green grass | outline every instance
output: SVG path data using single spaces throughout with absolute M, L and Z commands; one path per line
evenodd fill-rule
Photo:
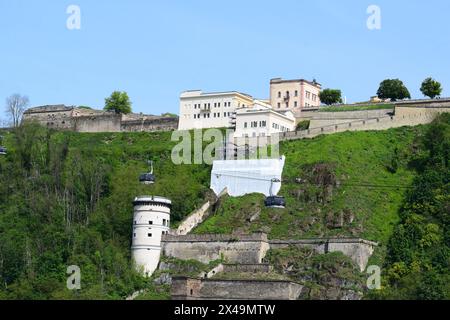
M 390 104 L 375 104 L 371 105 L 360 105 L 362 106 L 354 105 L 332 106 L 328 107 L 324 107 L 319 109 L 320 112 L 337 112 L 352 111 L 356 111 L 375 110 L 394 109 L 394 106 Z
M 34 180 L 27 179 L 18 156 L 20 146 L 15 144 L 14 133 L 5 133 L 3 143 L 8 149 L 8 155 L 0 158 L 1 197 L 0 234 L 7 256 L 6 261 L 25 255 L 27 246 L 31 246 L 34 272 L 41 278 L 29 278 L 30 273 L 21 259 L 17 259 L 17 266 L 8 266 L 13 281 L 8 284 L 8 297 L 31 298 L 74 297 L 70 294 L 54 288 L 64 288 L 65 279 L 59 271 L 71 264 L 78 264 L 83 270 L 84 297 L 120 299 L 139 289 L 149 289 L 147 297 L 163 298 L 168 296 L 168 289 L 143 285 L 141 279 L 130 279 L 131 270 L 130 242 L 133 210 L 132 201 L 138 195 L 157 195 L 169 198 L 173 203 L 172 215 L 173 227 L 184 217 L 203 204 L 209 190 L 211 165 L 174 165 L 171 159 L 171 151 L 176 142 L 171 142 L 171 133 L 99 133 L 95 134 L 64 132 L 45 132 L 33 138 L 32 150 L 33 170 L 28 173 Z M 264 208 L 264 195 L 253 194 L 238 198 L 226 197 L 216 212 L 193 232 L 200 233 L 266 232 L 271 239 L 296 239 L 314 237 L 360 237 L 381 243 L 371 261 L 384 261 L 385 246 L 399 220 L 398 211 L 405 193 L 405 186 L 409 186 L 415 175 L 414 170 L 409 170 L 407 164 L 418 136 L 423 134 L 425 126 L 392 129 L 385 131 L 347 132 L 310 139 L 282 142 L 280 149 L 287 159 L 283 174 L 283 184 L 280 194 L 286 198 L 287 206 L 285 210 Z M 329 202 L 319 203 L 300 199 L 297 194 L 300 189 L 315 190 L 313 186 L 304 186 L 295 182 L 295 178 L 303 178 L 310 175 L 309 168 L 318 163 L 325 163 L 331 167 L 341 185 L 335 189 Z M 108 168 L 104 189 L 98 202 L 84 217 L 83 209 L 88 202 L 84 201 L 83 181 L 77 174 L 83 166 L 94 166 L 93 162 Z M 79 218 L 73 220 L 70 229 L 65 222 L 64 199 L 61 192 L 54 192 L 56 187 L 79 194 Z M 64 140 L 68 142 L 68 154 L 61 165 L 44 159 L 47 146 L 58 149 Z M 157 182 L 151 186 L 143 186 L 138 181 L 139 174 L 147 170 L 146 162 L 149 158 L 153 160 Z M 326 224 L 329 216 L 337 215 L 344 210 L 354 215 L 354 221 L 346 223 L 339 229 Z M 389 169 L 396 154 L 398 165 L 397 171 Z M 105 269 L 108 280 L 104 282 L 101 270 Z M 251 223 L 250 218 L 258 215 L 257 219 Z M 50 135 L 50 144 L 44 139 Z M 379 187 L 366 187 L 368 183 Z M 47 289 L 37 292 L 43 285 Z M 55 158 L 59 153 L 51 151 Z M 207 266 L 200 266 L 195 272 Z
M 406 127 L 384 131 L 352 132 L 321 136 L 313 139 L 282 142 L 280 151 L 287 157 L 283 175 L 283 183 L 280 194 L 286 198 L 287 209 L 269 209 L 264 207 L 264 196 L 256 194 L 248 195 L 238 198 L 226 198 L 217 212 L 193 231 L 198 234 L 211 233 L 254 232 L 259 231 L 267 232 L 270 239 L 295 239 L 315 237 L 358 237 L 379 242 L 380 246 L 377 252 L 381 259 L 384 254 L 385 246 L 395 226 L 399 221 L 398 212 L 406 190 L 414 178 L 415 172 L 407 168 L 408 156 L 411 152 L 411 148 L 418 135 L 423 134 L 424 127 Z M 296 194 L 298 190 L 305 187 L 295 182 L 295 178 L 303 178 L 309 174 L 305 171 L 309 166 L 322 162 L 332 165 L 340 185 L 334 189 L 332 198 L 327 203 L 305 202 L 298 198 Z M 326 223 L 328 215 L 338 214 L 344 210 L 354 215 L 354 221 L 347 223 L 341 228 L 330 228 Z M 394 173 L 388 170 L 395 148 L 400 156 L 399 169 Z M 260 217 L 251 224 L 248 219 L 260 211 Z

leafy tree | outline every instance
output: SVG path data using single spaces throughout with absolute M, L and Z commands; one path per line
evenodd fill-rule
M 132 109 L 131 108 L 131 102 L 126 92 L 114 91 L 111 95 L 111 96 L 105 99 L 105 105 L 104 110 L 109 111 L 113 111 L 119 114 L 127 114 L 131 113 Z
M 424 95 L 433 99 L 438 96 L 442 93 L 442 89 L 441 85 L 442 84 L 430 77 L 423 81 L 421 87 L 421 91 Z
M 407 99 L 411 98 L 410 94 L 408 90 L 401 80 L 397 79 L 388 79 L 381 82 L 379 88 L 377 92 L 377 96 L 381 99 L 389 99 L 392 101 Z
M 450 226 L 450 217 L 448 208 L 450 204 L 450 189 L 449 152 L 450 114 L 442 114 L 433 122 L 428 131 L 422 138 L 421 145 L 425 152 L 422 166 L 418 168 L 418 175 L 408 193 L 400 213 L 401 222 L 396 228 L 388 244 L 387 266 L 387 285 L 381 296 L 386 298 L 403 299 L 448 299 L 450 294 L 448 282 L 450 278 L 449 267 L 450 248 L 449 244 Z
M 330 105 L 338 103 L 342 103 L 342 95 L 341 90 L 333 89 L 325 89 L 321 91 L 319 95 L 321 102 L 327 105 Z

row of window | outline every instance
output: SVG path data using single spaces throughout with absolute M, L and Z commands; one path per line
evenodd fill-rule
M 285 98 L 289 98 L 290 97 L 290 93 L 291 92 L 287 91 L 286 92 Z M 294 92 L 294 96 L 297 97 L 298 97 L 298 90 L 295 90 Z M 280 90 L 278 93 L 278 98 L 281 98 L 282 96 L 282 94 Z
M 306 91 L 306 99 L 307 99 L 311 100 L 315 102 L 317 101 L 317 97 L 318 97 L 317 95 L 312 93 L 308 91 Z
M 225 102 L 223 103 L 224 107 L 231 107 L 231 102 Z M 214 108 L 216 108 L 221 107 L 221 103 L 219 102 L 213 104 Z M 211 103 L 204 103 L 204 108 L 211 108 Z M 201 108 L 201 104 L 194 104 L 194 109 L 199 109 Z
M 163 219 L 163 221 L 162 225 L 165 226 L 169 227 L 169 220 Z M 149 225 L 153 225 L 153 221 L 151 219 L 148 223 Z M 136 219 L 134 222 L 135 226 L 137 223 Z
M 290 130 L 287 127 L 274 123 L 272 125 L 273 130 L 274 129 L 282 131 L 280 132 L 286 132 Z
M 148 233 L 147 236 L 148 238 L 152 238 L 153 233 L 152 235 L 152 233 Z M 164 231 L 163 230 L 162 235 L 167 235 L 168 233 L 168 231 Z M 133 233 L 133 237 L 136 238 L 137 236 L 137 234 L 135 233 Z
M 251 123 L 250 121 L 251 128 L 257 128 L 258 126 L 258 121 L 252 121 Z M 259 121 L 259 127 L 264 128 L 265 128 L 267 124 L 266 121 Z M 248 123 L 246 122 L 244 122 L 244 128 L 248 128 Z
M 232 114 L 232 112 L 223 112 L 223 117 L 230 117 Z M 220 112 L 218 113 L 213 113 L 213 118 L 219 118 L 221 117 L 221 113 Z M 211 118 L 211 114 L 210 113 L 206 114 L 207 113 L 203 114 L 203 118 Z M 201 118 L 201 114 L 194 114 L 194 119 L 199 119 Z
M 294 101 L 294 106 L 295 108 L 298 107 L 298 102 L 296 101 Z M 289 108 L 290 107 L 289 102 L 286 102 L 285 105 L 286 108 Z M 281 108 L 281 103 L 277 103 L 278 110 L 279 109 Z

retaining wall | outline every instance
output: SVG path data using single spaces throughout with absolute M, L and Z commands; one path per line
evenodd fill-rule
M 184 260 L 195 259 L 203 263 L 206 263 L 223 258 L 229 263 L 252 264 L 256 264 L 261 263 L 266 253 L 269 249 L 267 235 L 263 234 L 253 234 L 255 235 L 241 236 L 236 237 L 228 235 L 193 235 L 177 236 L 167 235 L 162 238 L 162 253 L 166 256 L 173 257 Z
M 274 281 L 252 280 L 226 280 L 200 279 L 181 277 L 176 277 L 172 279 L 171 295 L 173 300 L 297 300 L 300 296 L 303 289 L 303 285 L 288 281 Z

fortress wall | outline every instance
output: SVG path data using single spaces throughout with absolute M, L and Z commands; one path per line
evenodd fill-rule
M 175 231 L 176 236 L 177 235 L 186 235 L 191 232 L 194 228 L 205 220 L 210 212 L 210 202 L 208 201 L 199 209 L 195 211 L 191 214 L 185 219 L 184 219 Z
M 72 115 L 73 109 L 72 107 L 54 106 L 50 106 L 37 109 L 31 109 L 26 111 L 23 115 L 23 122 L 30 122 L 35 121 L 46 127 L 51 128 L 62 130 L 74 130 L 75 123 L 74 123 Z
M 225 280 L 203 279 L 197 279 L 180 277 L 172 278 L 171 296 L 173 300 L 295 300 L 299 298 L 303 290 L 303 286 L 299 284 L 287 281 L 240 280 Z
M 177 130 L 178 126 L 178 118 L 155 118 L 156 119 L 134 120 L 123 120 L 121 124 L 121 131 L 126 132 L 143 132 L 164 131 L 170 131 Z
M 331 252 L 340 252 L 349 257 L 359 266 L 362 271 L 366 268 L 368 261 L 377 245 L 377 243 L 361 239 L 323 239 L 287 240 L 267 240 L 267 235 L 263 234 L 252 234 L 254 235 L 240 236 L 236 237 L 229 235 L 193 235 L 177 236 L 169 235 L 163 236 L 162 243 L 162 252 L 165 256 L 174 257 L 183 260 L 188 260 L 193 258 L 203 263 L 208 263 L 217 259 L 225 258 L 228 264 L 261 264 L 268 250 L 286 248 L 290 246 L 308 247 L 312 248 L 320 254 Z
M 223 258 L 229 263 L 252 264 L 256 264 L 261 263 L 266 253 L 269 249 L 269 245 L 267 240 L 267 236 L 262 234 L 255 234 L 255 235 L 235 237 L 228 235 L 197 235 L 175 236 L 165 235 L 162 240 L 162 253 L 166 256 L 173 257 L 184 260 L 188 260 L 194 258 L 202 263 L 206 263 Z
M 363 271 L 366 269 L 369 258 L 372 256 L 374 249 L 377 245 L 377 243 L 361 239 L 310 239 L 306 240 L 274 240 L 270 241 L 270 249 L 277 249 L 286 248 L 290 246 L 309 247 L 315 250 L 320 254 L 324 254 L 330 252 L 341 252 L 345 255 L 351 258 L 354 263 L 359 266 L 360 270 Z
M 121 127 L 121 116 L 114 114 L 102 114 L 104 115 L 80 116 L 75 118 L 75 131 L 80 132 L 120 132 Z

